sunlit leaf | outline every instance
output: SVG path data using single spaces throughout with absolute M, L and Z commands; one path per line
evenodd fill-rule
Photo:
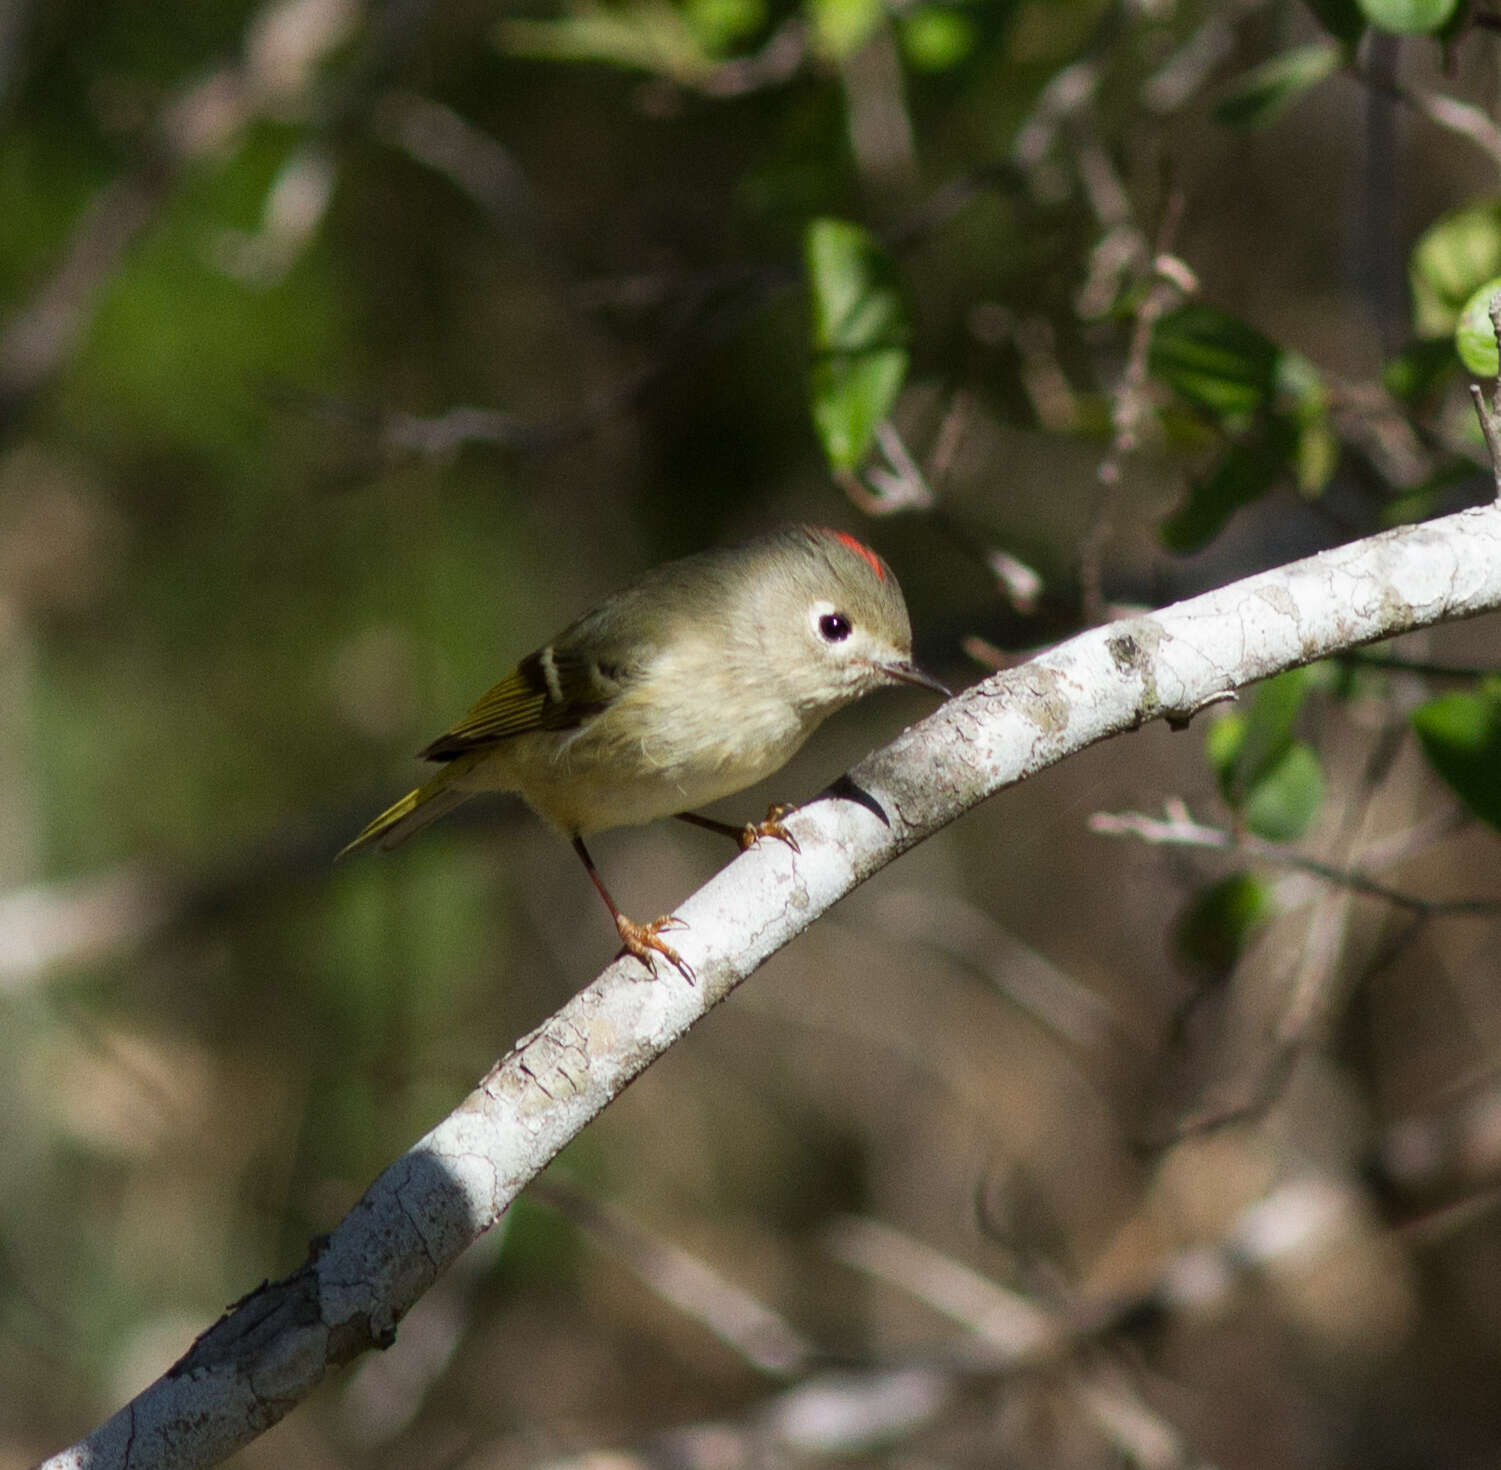
M 1483 283 L 1469 298 L 1461 311 L 1454 338 L 1459 357 L 1468 371 L 1481 378 L 1495 378 L 1501 366 L 1501 356 L 1498 352 L 1494 325 L 1489 314 L 1492 299 L 1501 292 L 1501 276 Z
M 1315 496 L 1326 487 L 1338 464 L 1340 444 L 1329 417 L 1330 394 L 1324 378 L 1309 360 L 1299 353 L 1285 351 L 1280 354 L 1277 372 L 1278 399 L 1287 405 L 1296 429 L 1296 440 L 1291 463 L 1299 490 L 1306 495 Z
M 594 62 L 647 72 L 687 84 L 700 81 L 712 71 L 716 58 L 708 53 L 681 11 L 662 0 L 634 0 L 623 6 L 609 7 L 580 0 L 571 13 L 557 19 L 510 18 L 500 21 L 494 32 L 497 45 L 504 53 L 560 62 Z
M 814 32 L 822 54 L 838 59 L 850 55 L 865 43 L 883 19 L 885 12 L 882 0 L 809 0 Z
M 910 11 L 901 18 L 899 33 L 903 54 L 914 69 L 929 72 L 945 71 L 964 60 L 973 50 L 976 40 L 976 27 L 972 18 L 962 11 L 948 6 L 928 5 Z
M 1403 34 L 1419 34 L 1439 31 L 1449 22 L 1455 12 L 1458 0 L 1359 0 L 1360 8 L 1371 25 L 1385 31 Z
M 1337 71 L 1344 61 L 1344 52 L 1338 45 L 1322 41 L 1284 52 L 1254 67 L 1232 82 L 1213 110 L 1216 122 L 1242 129 L 1269 127 L 1309 90 Z
M 1492 826 L 1501 828 L 1501 686 L 1493 683 L 1478 691 L 1451 692 L 1414 709 L 1411 720 L 1428 761 L 1469 810 Z
M 888 413 L 903 383 L 908 361 L 906 316 L 892 263 L 867 231 L 846 221 L 824 218 L 810 224 L 804 241 L 805 265 L 812 299 L 812 415 L 828 460 L 836 469 L 856 469 L 869 447 L 876 427 Z
M 1313 498 L 1327 488 L 1338 465 L 1341 449 L 1340 440 L 1325 420 L 1300 431 L 1294 459 L 1294 468 L 1299 491 Z
M 726 55 L 737 45 L 744 43 L 766 24 L 766 6 L 763 0 L 687 0 L 683 8 L 685 18 L 706 51 L 717 58 Z
M 1414 307 L 1415 330 L 1422 337 L 1445 336 L 1453 330 L 1464 304 L 1481 286 L 1501 274 L 1501 201 L 1491 200 L 1473 204 L 1443 216 L 1422 235 L 1412 253 L 1409 270 Z

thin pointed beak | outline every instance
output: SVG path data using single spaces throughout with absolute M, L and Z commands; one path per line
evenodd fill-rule
M 880 665 L 881 670 L 892 679 L 928 689 L 948 698 L 952 698 L 952 691 L 934 677 L 926 673 L 909 661 L 894 661 Z

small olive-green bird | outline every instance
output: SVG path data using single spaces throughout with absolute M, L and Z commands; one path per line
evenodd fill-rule
M 639 924 L 620 913 L 583 843 L 586 833 L 673 816 L 734 837 L 745 847 L 766 836 L 797 844 L 779 821 L 791 808 L 773 807 L 766 820 L 739 828 L 697 815 L 690 810 L 741 790 L 782 767 L 828 715 L 874 690 L 897 683 L 917 684 L 947 695 L 949 690 L 912 663 L 910 618 L 896 577 L 878 555 L 848 533 L 792 525 L 731 549 L 709 551 L 660 566 L 583 615 L 486 693 L 460 721 L 419 753 L 443 768 L 371 822 L 339 856 L 372 844 L 388 850 L 473 795 L 489 791 L 515 792 L 572 842 L 612 917 L 625 950 L 652 969 L 659 953 L 691 980 L 692 970 L 660 935 L 680 922 L 667 916 Z

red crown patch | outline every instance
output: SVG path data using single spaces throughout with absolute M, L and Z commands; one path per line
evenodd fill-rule
M 831 535 L 848 549 L 863 559 L 870 567 L 879 580 L 884 580 L 887 574 L 886 565 L 876 553 L 849 533 L 840 531 L 830 531 Z

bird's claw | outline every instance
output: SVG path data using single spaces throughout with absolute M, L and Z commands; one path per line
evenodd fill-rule
M 764 838 L 780 840 L 789 846 L 794 853 L 800 853 L 800 847 L 795 837 L 783 824 L 783 819 L 798 810 L 794 804 L 776 803 L 769 806 L 766 818 L 759 822 L 747 823 L 739 835 L 738 841 L 742 850 L 748 850 Z
M 663 916 L 644 924 L 637 923 L 622 915 L 616 917 L 616 926 L 624 950 L 642 962 L 655 978 L 657 974 L 655 956 L 660 955 L 676 968 L 691 985 L 696 981 L 695 972 L 677 951 L 659 937 L 664 930 L 688 927 L 684 921 L 673 916 Z

